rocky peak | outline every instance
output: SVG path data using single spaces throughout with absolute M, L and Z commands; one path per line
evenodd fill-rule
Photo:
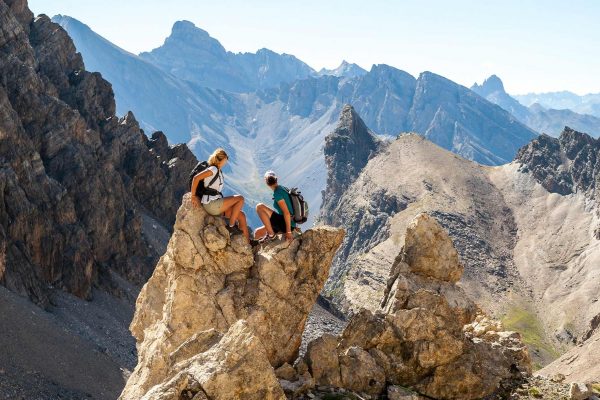
M 578 132 L 566 126 L 558 139 L 545 135 L 541 135 L 519 150 L 515 159 L 521 165 L 521 169 L 525 172 L 530 171 L 536 179 L 546 190 L 564 195 L 579 191 L 592 193 L 596 186 L 597 180 L 596 178 L 600 172 L 600 141 L 584 133 Z
M 333 69 L 328 69 L 324 68 L 319 71 L 318 75 L 331 75 L 339 77 L 353 78 L 364 75 L 368 72 L 356 64 L 347 62 L 346 60 L 343 60 L 341 64 L 337 68 Z
M 598 193 L 600 182 L 600 139 L 595 139 L 588 135 L 574 130 L 566 126 L 559 138 L 553 138 L 546 135 L 541 135 L 525 146 L 520 149 L 514 161 L 520 164 L 520 170 L 524 172 L 530 172 L 537 181 L 548 191 L 565 195 L 577 192 L 582 192 L 596 203 L 596 210 L 600 214 L 600 197 Z M 600 225 L 594 229 L 594 236 L 600 240 Z
M 325 138 L 324 152 L 326 165 L 328 169 L 327 188 L 323 196 L 323 204 L 322 209 L 327 210 L 334 207 L 340 197 L 346 189 L 356 178 L 367 162 L 377 151 L 381 142 L 373 135 L 351 105 L 345 105 L 341 112 L 337 128 Z M 330 223 L 330 213 L 321 216 L 326 223 Z
M 188 388 L 205 392 L 211 398 L 224 399 L 239 396 L 250 399 L 283 398 L 283 392 L 276 381 L 272 367 L 278 367 L 287 362 L 292 363 L 297 357 L 306 320 L 328 276 L 330 263 L 343 237 L 343 230 L 324 227 L 308 230 L 289 244 L 276 242 L 261 247 L 254 253 L 241 236 L 230 237 L 222 220 L 208 215 L 202 208 L 193 208 L 187 194 L 177 215 L 174 231 L 166 252 L 157 265 L 153 275 L 140 293 L 131 330 L 137 341 L 139 361 L 122 395 L 121 399 L 139 399 L 150 390 L 156 396 L 169 390 L 176 390 L 180 393 Z M 228 388 L 219 387 L 218 381 L 225 385 L 226 379 Z M 244 375 L 239 380 L 229 378 Z M 215 372 L 212 365 L 220 365 Z
M 166 40 L 165 44 L 173 42 L 173 43 L 184 42 L 187 44 L 208 49 L 217 53 L 225 53 L 226 51 L 219 41 L 211 37 L 208 32 L 198 27 L 192 22 L 185 20 L 174 22 L 171 34 Z
M 483 97 L 486 97 L 491 94 L 497 92 L 502 93 L 506 93 L 504 88 L 503 83 L 499 77 L 495 75 L 491 75 L 491 76 L 484 80 L 484 82 L 480 85 L 476 84 L 475 83 L 471 89 Z
M 485 165 L 497 165 L 509 162 L 514 156 L 519 148 L 535 137 L 536 133 L 518 121 L 505 109 L 488 101 L 465 87 L 431 72 L 423 72 L 418 78 L 411 110 L 408 116 L 408 130 L 421 133 L 429 140 L 464 157 Z M 495 148 L 494 153 L 482 152 L 482 148 Z M 460 142 L 460 149 L 454 147 Z

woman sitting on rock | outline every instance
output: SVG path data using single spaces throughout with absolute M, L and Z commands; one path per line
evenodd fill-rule
M 215 216 L 223 215 L 227 218 L 229 222 L 226 226 L 230 233 L 242 233 L 248 241 L 250 241 L 246 218 L 245 214 L 242 210 L 244 203 L 244 197 L 240 195 L 236 195 L 223 197 L 222 192 L 224 185 L 224 177 L 222 170 L 228 160 L 228 156 L 224 149 L 218 148 L 212 154 L 208 160 L 209 167 L 194 176 L 191 190 L 193 207 L 199 207 L 201 203 L 208 214 Z M 203 180 L 204 184 L 204 190 L 200 200 L 195 194 L 199 183 Z
M 261 238 L 258 242 L 266 242 L 274 239 L 277 233 L 284 233 L 286 240 L 291 241 L 293 238 L 292 231 L 296 225 L 292 218 L 291 213 L 293 208 L 289 194 L 284 187 L 279 185 L 277 175 L 272 171 L 267 171 L 264 176 L 265 182 L 273 192 L 273 209 L 264 204 L 260 203 L 256 206 L 256 211 L 264 226 L 256 229 L 254 235 L 255 238 Z

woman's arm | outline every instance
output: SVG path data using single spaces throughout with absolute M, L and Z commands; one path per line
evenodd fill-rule
M 199 200 L 197 196 L 196 195 L 196 191 L 200 181 L 204 179 L 213 175 L 214 174 L 212 170 L 208 169 L 205 170 L 195 175 L 192 181 L 191 193 L 192 195 L 192 204 L 195 206 L 199 206 Z
M 277 202 L 283 213 L 284 221 L 285 219 L 286 229 L 285 236 L 287 240 L 291 241 L 293 239 L 292 235 L 291 226 L 291 215 L 286 203 L 284 199 L 282 199 Z

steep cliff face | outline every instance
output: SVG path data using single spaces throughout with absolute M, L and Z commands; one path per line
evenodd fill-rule
M 131 113 L 120 119 L 115 116 L 115 105 L 111 86 L 99 74 L 85 71 L 81 56 L 64 30 L 44 16 L 34 19 L 25 1 L 0 1 L 0 114 L 0 222 L 1 254 L 0 283 L 42 305 L 47 304 L 47 289 L 50 285 L 85 298 L 90 296 L 92 287 L 110 268 L 135 282 L 143 282 L 150 274 L 158 253 L 148 246 L 142 234 L 140 214 L 145 213 L 165 223 L 172 222 L 175 208 L 186 183 L 179 178 L 196 160 L 184 146 L 172 149 L 153 145 L 144 135 Z
M 161 385 L 164 390 L 172 390 L 171 381 L 188 367 L 182 367 L 180 363 L 200 364 L 198 368 L 208 368 L 204 362 L 188 359 L 200 353 L 212 352 L 220 354 L 213 346 L 221 346 L 224 352 L 238 352 L 229 346 L 243 346 L 235 339 L 241 335 L 251 342 L 248 357 L 257 360 L 255 366 L 269 366 L 255 371 L 254 377 L 242 379 L 224 392 L 197 378 L 186 381 L 189 386 L 195 381 L 212 398 L 226 398 L 233 393 L 251 393 L 258 400 L 263 389 L 272 394 L 263 398 L 281 398 L 283 391 L 261 386 L 260 382 L 276 382 L 272 368 L 293 361 L 297 357 L 306 320 L 327 278 L 330 262 L 343 237 L 343 230 L 323 227 L 307 231 L 290 244 L 269 244 L 254 254 L 240 235 L 230 238 L 222 220 L 210 216 L 202 209 L 193 209 L 187 194 L 177 216 L 174 232 L 166 252 L 158 264 L 152 277 L 144 287 L 138 299 L 131 330 L 137 341 L 138 363 L 122 395 L 121 399 L 138 399 L 156 385 Z M 234 372 L 224 371 L 224 379 Z M 233 359 L 230 366 L 238 369 Z M 248 387 L 242 390 L 245 380 Z

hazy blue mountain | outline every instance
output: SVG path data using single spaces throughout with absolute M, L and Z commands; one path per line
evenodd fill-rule
M 287 82 L 313 75 L 315 71 L 307 65 L 292 55 L 284 54 L 279 54 L 267 49 L 262 49 L 255 53 L 236 53 L 228 52 L 220 43 L 206 32 L 188 21 L 179 21 L 174 24 L 171 34 L 165 41 L 163 45 L 149 52 L 140 53 L 141 58 L 178 77 L 205 87 L 235 92 L 246 92 L 258 89 L 276 86 L 282 82 Z
M 536 103 L 546 108 L 557 109 L 563 110 L 568 109 L 581 114 L 587 114 L 600 117 L 600 93 L 592 93 L 581 96 L 568 91 L 560 91 L 558 92 L 532 93 L 521 95 L 513 95 L 517 100 L 526 106 L 530 106 Z
M 500 78 L 493 74 L 480 85 L 474 84 L 471 89 L 491 102 L 496 104 L 508 111 L 530 128 L 539 133 L 545 133 L 551 136 L 557 137 L 567 125 L 579 131 L 588 133 L 593 136 L 600 136 L 600 118 L 592 115 L 580 114 L 568 109 L 559 109 L 547 108 L 538 103 L 535 103 L 527 107 L 522 104 L 506 92 Z
M 352 63 L 349 63 L 344 59 L 341 64 L 337 68 L 333 69 L 328 69 L 324 68 L 319 71 L 317 75 L 331 75 L 339 77 L 343 77 L 352 78 L 364 75 L 368 72 L 356 64 Z
M 286 185 L 300 187 L 316 216 L 321 203 L 321 193 L 325 186 L 326 172 L 323 150 L 325 137 L 336 128 L 344 104 L 351 104 L 375 134 L 394 136 L 406 131 L 418 132 L 443 147 L 481 163 L 494 165 L 510 161 L 519 147 L 531 140 L 536 134 L 517 121 L 512 115 L 462 86 L 432 73 L 423 73 L 418 79 L 403 71 L 386 65 L 375 65 L 366 73 L 353 77 L 326 75 L 322 76 L 312 75 L 282 83 L 274 87 L 239 93 L 206 88 L 174 75 L 153 64 L 156 60 L 148 57 L 144 59 L 122 50 L 95 34 L 84 25 L 66 17 L 57 19 L 70 33 L 90 70 L 98 70 L 112 82 L 119 110 L 132 109 L 143 125 L 164 131 L 169 138 L 185 136 L 189 146 L 199 158 L 203 158 L 217 146 L 225 147 L 232 156 L 226 172 L 229 189 L 246 195 L 249 205 L 270 200 L 271 196 L 260 176 L 267 169 L 274 169 L 282 176 Z M 213 70 L 234 71 L 227 55 L 218 42 L 189 24 L 179 23 L 181 30 L 191 29 L 194 43 L 205 43 L 201 48 L 210 50 Z M 185 65 L 187 57 L 177 58 L 174 51 L 170 63 Z M 185 41 L 178 39 L 178 46 L 187 47 Z M 270 58 L 270 51 L 257 52 Z
M 491 75 L 489 78 L 485 79 L 483 83 L 479 86 L 476 82 L 471 88 L 471 90 L 490 101 L 498 105 L 508 111 L 520 120 L 525 123 L 531 113 L 529 109 L 507 93 L 504 88 L 503 83 L 499 77 L 495 75 Z
M 536 134 L 504 109 L 484 99 L 464 86 L 459 85 L 443 77 L 430 72 L 424 72 L 419 77 L 408 118 L 409 130 L 419 133 L 440 146 L 482 164 L 495 165 L 510 162 L 519 148 L 534 138 Z
M 230 115 L 233 108 L 230 104 L 231 98 L 222 93 L 193 85 L 164 72 L 152 64 L 143 60 L 139 57 L 120 48 L 94 32 L 86 25 L 75 19 L 67 16 L 58 15 L 53 17 L 52 21 L 62 26 L 72 38 L 78 50 L 83 56 L 87 70 L 101 72 L 104 78 L 112 84 L 115 95 L 118 115 L 124 115 L 131 110 L 135 112 L 142 128 L 148 131 L 163 130 L 167 132 L 170 142 L 188 142 L 191 136 L 210 130 L 217 132 L 221 131 L 221 123 L 214 121 L 214 115 Z M 195 119 L 189 117 L 195 115 Z

